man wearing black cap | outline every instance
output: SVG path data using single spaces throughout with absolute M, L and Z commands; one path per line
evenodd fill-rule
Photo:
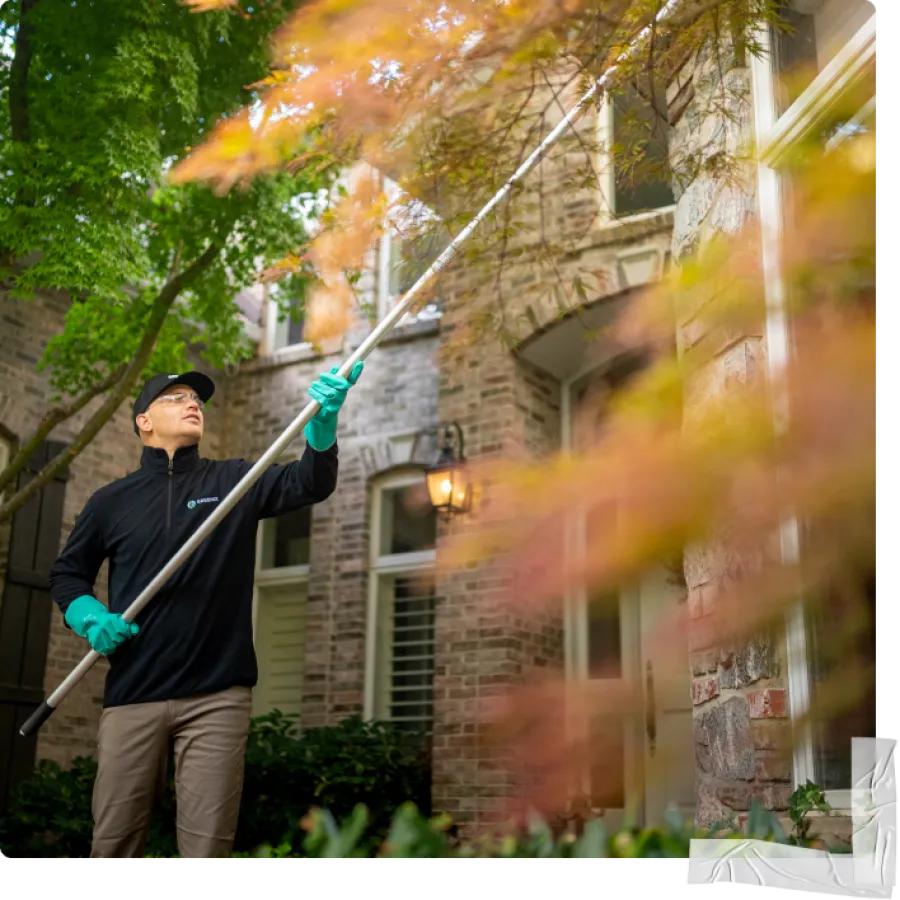
M 201 458 L 197 449 L 204 427 L 204 406 L 215 392 L 212 380 L 200 372 L 157 375 L 147 381 L 133 407 L 134 429 L 144 443 L 138 470 L 96 491 L 87 502 L 50 574 L 51 592 L 69 627 L 88 640 L 93 649 L 110 658 L 98 739 L 98 773 L 93 792 L 93 858 L 142 856 L 154 800 L 165 784 L 170 748 L 174 745 L 179 854 L 183 857 L 226 857 L 232 850 L 243 781 L 244 758 L 257 666 L 252 637 L 252 600 L 257 522 L 325 500 L 334 490 L 337 478 L 336 416 L 364 365 L 358 361 L 348 380 L 336 375 L 337 367 L 319 377 L 308 392 L 322 407 L 305 429 L 307 445 L 299 461 L 269 467 L 131 624 L 120 615 L 253 466 L 243 459 L 218 461 Z M 105 559 L 109 559 L 108 609 L 94 595 L 94 582 Z

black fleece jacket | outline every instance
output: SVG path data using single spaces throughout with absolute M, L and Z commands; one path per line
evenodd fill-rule
M 337 444 L 320 453 L 308 446 L 298 461 L 270 466 L 222 521 L 181 566 L 136 618 L 140 633 L 112 652 L 104 696 L 104 707 L 175 699 L 240 686 L 256 685 L 257 666 L 252 637 L 252 603 L 257 522 L 325 500 L 337 486 Z M 163 449 L 144 447 L 138 470 L 96 491 L 86 504 L 50 574 L 52 596 L 63 614 L 75 597 L 94 594 L 94 583 L 104 560 L 109 559 L 109 609 L 121 614 L 254 464 L 241 459 L 218 461 L 201 458 L 196 446 L 179 448 L 171 461 Z

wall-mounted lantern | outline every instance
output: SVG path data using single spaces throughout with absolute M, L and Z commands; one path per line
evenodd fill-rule
M 426 482 L 431 503 L 437 512 L 447 518 L 470 511 L 472 490 L 465 464 L 463 432 L 459 424 L 454 421 L 439 423 L 437 431 L 443 430 L 443 443 L 437 463 L 425 469 Z

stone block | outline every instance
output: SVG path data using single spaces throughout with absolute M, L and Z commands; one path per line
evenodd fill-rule
M 718 678 L 704 678 L 692 681 L 692 701 L 694 706 L 702 704 L 719 695 L 719 682 Z
M 769 752 L 757 751 L 756 758 L 756 777 L 757 781 L 790 782 L 792 775 L 792 763 L 789 755 L 779 752 Z
M 749 706 L 743 697 L 731 697 L 695 719 L 694 726 L 695 753 L 701 770 L 712 774 L 718 777 L 749 781 L 755 776 L 755 759 L 750 729 Z

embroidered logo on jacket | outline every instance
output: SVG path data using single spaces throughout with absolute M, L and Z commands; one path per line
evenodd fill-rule
M 199 504 L 214 502 L 218 502 L 220 498 L 216 497 L 206 497 L 204 498 L 200 498 L 196 500 L 189 500 L 187 503 L 187 509 L 193 509 Z

